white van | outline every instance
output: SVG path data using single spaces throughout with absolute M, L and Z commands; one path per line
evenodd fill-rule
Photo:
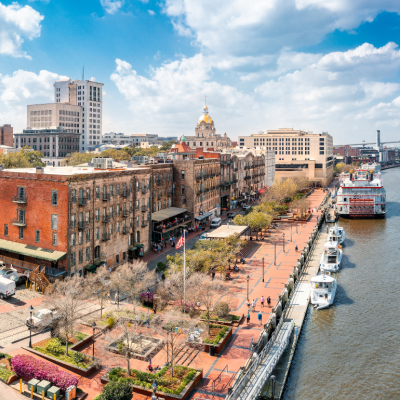
M 210 228 L 216 228 L 220 226 L 221 226 L 222 222 L 222 219 L 218 217 L 215 218 L 211 221 Z
M 2 277 L 0 277 L 0 299 L 4 299 L 12 296 L 16 294 L 15 293 L 16 286 L 15 282 L 9 279 Z

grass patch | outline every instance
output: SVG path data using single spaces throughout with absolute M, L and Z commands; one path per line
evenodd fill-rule
M 68 355 L 65 354 L 66 348 L 65 341 L 56 337 L 51 339 L 46 339 L 38 343 L 33 345 L 33 349 L 43 354 L 56 358 L 56 359 L 76 366 L 82 368 L 86 368 L 92 365 L 93 361 L 89 357 L 82 353 L 68 349 Z M 73 343 L 69 343 L 69 345 L 73 345 Z
M 242 318 L 238 316 L 233 314 L 228 314 L 228 316 L 224 317 L 218 317 L 217 315 L 213 314 L 210 316 L 210 320 L 212 321 L 221 322 L 233 322 L 238 321 Z M 202 319 L 207 320 L 207 313 L 204 313 L 200 315 L 201 320 Z
M 198 371 L 184 366 L 174 366 L 174 376 L 171 376 L 171 366 L 166 366 L 156 373 L 149 373 L 131 369 L 131 376 L 128 376 L 126 370 L 121 368 L 115 368 L 109 372 L 108 377 L 111 381 L 127 381 L 133 385 L 140 386 L 147 389 L 152 390 L 152 384 L 155 380 L 158 385 L 157 391 L 168 394 L 179 395 L 184 389 L 194 378 Z
M 210 325 L 211 333 L 212 335 L 215 334 L 215 336 L 208 337 L 203 340 L 204 343 L 218 345 L 221 339 L 226 335 L 230 328 L 225 326 L 217 325 Z
M 8 370 L 8 369 L 1 366 L 0 367 L 0 380 L 1 380 L 6 383 L 11 376 L 15 375 L 15 374 L 12 370 Z

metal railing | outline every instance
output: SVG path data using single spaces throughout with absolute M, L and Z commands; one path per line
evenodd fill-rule
M 103 193 L 102 198 L 103 201 L 109 201 L 110 199 L 110 195 L 105 193 Z
M 87 228 L 89 224 L 89 222 L 87 221 L 78 221 L 78 228 L 79 230 L 83 230 Z
M 23 227 L 25 227 L 27 223 L 26 220 L 26 218 L 15 218 L 11 220 L 12 224 L 16 226 Z
M 84 197 L 78 197 L 78 205 L 81 206 L 86 206 L 87 204 L 88 199 Z
M 102 222 L 105 223 L 106 223 L 110 222 L 111 218 L 110 215 L 104 214 L 102 216 Z
M 215 386 L 219 383 L 221 382 L 221 378 L 223 373 L 223 371 L 224 373 L 226 368 L 226 373 L 228 373 L 228 365 L 226 365 L 222 370 L 218 376 L 212 381 L 212 391 L 215 392 Z M 218 383 L 215 382 L 219 381 L 218 382 Z
M 110 235 L 108 234 L 103 234 L 102 237 L 102 241 L 109 241 L 110 239 Z
M 19 195 L 15 196 L 12 196 L 12 202 L 16 203 L 23 204 L 27 203 L 27 199 L 26 195 Z

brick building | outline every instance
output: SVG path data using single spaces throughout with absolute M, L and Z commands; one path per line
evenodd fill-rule
M 13 132 L 13 128 L 10 124 L 6 124 L 2 126 L 0 126 L 0 145 L 13 147 L 14 145 Z
M 334 146 L 333 149 L 333 154 L 335 155 L 352 157 L 356 157 L 360 156 L 361 152 L 359 148 L 355 148 L 347 145 L 342 145 L 344 146 Z
M 164 173 L 163 166 L 153 166 L 99 169 L 89 166 L 83 167 L 13 169 L 0 171 L 0 184 L 2 188 L 0 199 L 3 210 L 0 219 L 0 258 L 18 268 L 30 270 L 35 269 L 38 265 L 46 267 L 46 274 L 50 277 L 94 270 L 103 263 L 112 268 L 128 260 L 139 256 L 150 250 L 150 224 L 152 204 L 151 187 L 153 168 Z M 171 176 L 173 166 L 169 167 Z

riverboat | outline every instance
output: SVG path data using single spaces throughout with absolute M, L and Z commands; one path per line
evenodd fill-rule
M 345 240 L 345 230 L 341 227 L 336 224 L 333 227 L 329 228 L 327 242 L 335 242 L 342 245 Z
M 361 167 L 340 176 L 340 187 L 337 193 L 337 199 L 336 210 L 338 215 L 342 217 L 357 218 L 384 218 L 386 214 L 386 192 L 383 185 L 379 164 L 363 164 Z
M 339 246 L 337 242 L 330 241 L 325 243 L 323 251 L 320 262 L 320 267 L 323 272 L 336 272 L 339 270 L 342 258 L 342 251 L 341 246 Z
M 311 279 L 311 291 L 310 298 L 311 302 L 317 310 L 329 307 L 331 304 L 332 306 L 335 296 L 337 287 L 337 283 L 336 279 L 329 275 L 322 274 L 324 275 L 318 275 L 312 278 Z

